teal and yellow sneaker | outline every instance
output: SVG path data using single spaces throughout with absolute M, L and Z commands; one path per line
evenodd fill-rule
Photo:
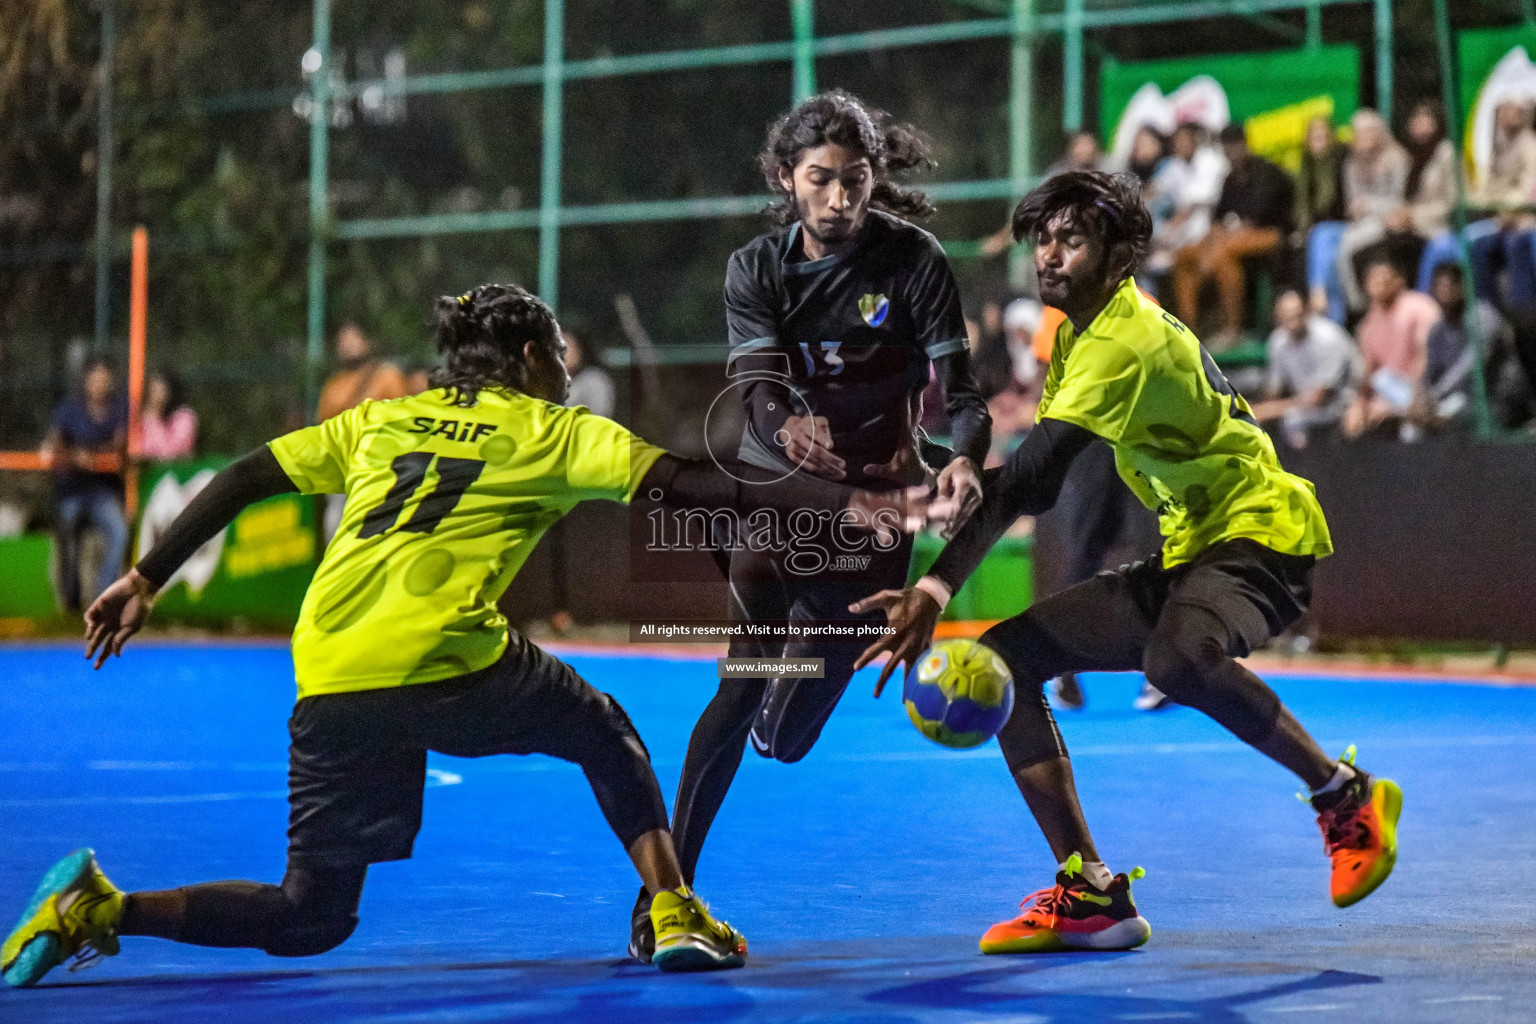
M 663 892 L 652 899 L 649 913 L 655 936 L 651 962 L 664 971 L 696 971 L 740 967 L 746 962 L 747 944 L 741 933 L 726 923 L 713 918 L 704 904 L 687 887 Z
M 71 957 L 77 958 L 70 970 L 89 966 L 104 956 L 115 956 L 119 950 L 117 930 L 123 912 L 124 894 L 109 881 L 96 864 L 91 848 L 77 850 L 50 867 L 16 926 L 0 948 L 0 967 L 6 983 L 13 987 L 31 987 L 49 971 Z

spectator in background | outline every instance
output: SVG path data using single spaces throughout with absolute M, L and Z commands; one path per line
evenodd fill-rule
M 186 403 L 180 379 L 168 371 L 156 370 L 150 373 L 146 386 L 141 414 L 141 434 L 139 453 L 145 460 L 154 462 L 188 458 L 193 454 L 198 430 L 198 416 Z
M 1073 133 L 1062 156 L 1045 170 L 1042 178 L 1047 179 L 1068 171 L 1101 169 L 1103 155 L 1097 138 L 1093 133 L 1086 131 L 1078 131 Z
M 1433 272 L 1430 293 L 1441 312 L 1441 319 L 1428 333 L 1426 365 L 1415 421 L 1430 429 L 1452 423 L 1464 425 L 1471 420 L 1473 367 L 1478 351 L 1469 334 L 1467 296 L 1461 267 L 1453 263 L 1439 265 Z M 1475 316 L 1489 400 L 1495 420 L 1502 426 L 1516 426 L 1522 418 L 1530 393 L 1518 361 L 1514 357 L 1514 339 L 1511 327 L 1488 300 L 1478 299 L 1470 312 Z
M 571 406 L 584 406 L 596 415 L 613 418 L 616 406 L 616 391 L 613 379 L 587 344 L 590 335 L 586 327 L 578 322 L 575 327 L 562 323 L 562 334 L 567 346 L 565 362 L 571 378 L 566 405 Z
M 365 400 L 386 400 L 405 396 L 412 392 L 404 375 L 396 365 L 375 355 L 371 341 L 356 324 L 347 321 L 337 331 L 335 347 L 338 368 L 325 382 L 318 403 L 317 418 L 323 421 L 355 407 Z M 324 539 L 328 542 L 339 525 L 345 501 L 345 494 L 326 495 L 322 526 Z
M 1345 212 L 1349 224 L 1340 237 L 1337 258 L 1337 272 L 1348 312 L 1362 310 L 1367 303 L 1355 267 L 1355 256 L 1385 236 L 1387 218 L 1404 206 L 1410 160 L 1407 153 L 1392 137 L 1384 119 L 1373 109 L 1360 109 L 1352 118 L 1355 138 L 1344 164 L 1344 190 Z
M 1533 262 L 1531 230 L 1536 226 L 1536 218 L 1527 211 L 1536 197 L 1536 133 L 1532 129 L 1532 108 L 1526 101 L 1510 99 L 1499 104 L 1495 111 L 1495 121 L 1489 165 L 1470 191 L 1468 203 L 1494 215 L 1469 225 L 1466 236 L 1474 275 L 1474 290 L 1478 296 L 1513 310 L 1527 310 L 1536 305 L 1536 266 Z M 1498 287 L 1501 271 L 1505 276 L 1506 289 Z
M 1442 319 L 1440 309 L 1428 295 L 1407 289 L 1403 271 L 1387 258 L 1377 258 L 1366 270 L 1366 289 L 1371 306 L 1356 330 L 1364 362 L 1357 395 L 1346 412 L 1342 426 L 1346 436 L 1353 437 L 1409 416 L 1424 379 L 1429 331 Z M 1417 435 L 1410 423 L 1399 435 L 1409 441 Z
M 357 406 L 364 400 L 384 400 L 401 397 L 409 393 L 405 377 L 396 364 L 375 356 L 371 341 L 355 323 L 342 324 L 337 333 L 335 347 L 338 368 L 325 382 L 319 401 L 317 413 L 319 420 L 323 421 Z
M 1214 353 L 1228 349 L 1240 338 L 1246 293 L 1245 261 L 1273 256 L 1289 233 L 1294 206 L 1293 187 L 1287 174 L 1275 164 L 1250 152 L 1242 125 L 1230 123 L 1221 133 L 1222 148 L 1230 168 L 1213 212 L 1214 223 L 1202 242 L 1182 248 L 1175 255 L 1173 282 L 1180 318 L 1197 331 L 1200 292 L 1205 281 L 1215 281 L 1219 297 L 1220 327 L 1206 345 Z
M 1297 183 L 1297 205 L 1296 214 L 1298 230 L 1305 233 L 1307 281 L 1310 305 L 1315 312 L 1327 314 L 1342 325 L 1346 317 L 1344 294 L 1337 273 L 1337 257 L 1340 240 L 1348 225 L 1344 218 L 1343 166 L 1350 148 L 1338 141 L 1329 118 L 1319 116 L 1309 122 Z
M 1197 123 L 1183 123 L 1176 128 L 1171 138 L 1171 153 L 1152 180 L 1147 200 L 1154 219 L 1154 231 L 1151 251 L 1145 263 L 1149 278 L 1138 283 L 1148 287 L 1153 284 L 1152 276 L 1166 273 L 1173 265 L 1174 253 L 1184 247 L 1200 242 L 1210 229 L 1212 209 L 1219 198 L 1228 169 L 1228 162 L 1221 152 L 1208 144 L 1205 129 Z
M 1267 344 L 1267 375 L 1264 399 L 1253 407 L 1254 416 L 1263 424 L 1277 424 L 1279 434 L 1292 448 L 1304 448 L 1312 435 L 1337 425 L 1353 399 L 1352 386 L 1359 370 L 1359 354 L 1354 342 L 1339 324 L 1324 316 L 1310 312 L 1299 291 L 1287 290 L 1276 300 L 1274 314 L 1275 327 Z
M 60 597 L 64 612 L 73 615 L 82 611 L 80 533 L 85 524 L 95 525 L 103 539 L 102 561 L 96 572 L 95 592 L 105 590 L 122 572 L 128 537 L 122 502 L 122 460 L 126 450 L 128 412 L 126 401 L 118 395 L 111 363 L 103 356 L 93 356 L 83 364 L 81 395 L 67 398 L 56 410 L 42 451 L 51 468 L 56 502 Z
M 1047 167 L 1042 175 L 1042 181 L 1063 173 L 1076 170 L 1100 170 L 1103 164 L 1103 155 L 1097 138 L 1091 132 L 1079 130 L 1071 135 L 1063 155 Z M 983 241 L 980 252 L 987 256 L 998 256 L 1007 251 L 1014 243 L 1011 221 Z
M 1136 133 L 1133 139 L 1129 157 L 1124 170 L 1134 175 L 1146 186 L 1151 182 L 1161 168 L 1168 155 L 1168 141 L 1163 135 L 1150 125 L 1143 125 Z
M 978 392 L 983 400 L 989 401 L 1010 386 L 1013 367 L 1009 352 L 1003 304 L 996 298 L 987 298 L 982 304 L 978 339 L 972 351 L 972 365 L 976 377 Z
M 1397 261 L 1416 281 L 1418 290 L 1428 292 L 1433 267 L 1445 258 L 1432 255 L 1429 241 L 1442 238 L 1441 247 L 1449 243 L 1450 214 L 1455 198 L 1455 152 L 1446 135 L 1441 105 L 1433 101 L 1421 101 L 1408 118 L 1406 148 L 1408 160 L 1404 203 L 1381 220 L 1380 238 L 1364 246 L 1355 256 L 1352 264 L 1357 280 L 1362 267 L 1382 253 Z M 1369 234 L 1363 224 L 1358 230 L 1363 240 Z M 1453 245 L 1449 250 L 1453 261 L 1456 257 Z

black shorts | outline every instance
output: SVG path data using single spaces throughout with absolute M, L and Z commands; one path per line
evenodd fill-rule
M 513 631 L 504 655 L 493 666 L 447 681 L 307 697 L 297 703 L 291 715 L 289 860 L 351 865 L 409 858 L 421 821 L 427 750 L 463 757 L 541 753 L 581 764 L 596 750 L 639 738 L 621 705 L 580 678 L 574 670 Z
M 982 639 L 1005 657 L 1018 683 L 1037 685 L 1064 672 L 1140 670 L 1161 620 L 1178 608 L 1198 608 L 1209 614 L 1216 638 L 1229 657 L 1244 657 L 1290 626 L 1305 611 L 1310 600 L 1314 557 L 1281 554 L 1245 538 L 1217 543 L 1186 563 L 1166 569 L 1158 556 L 1097 575 L 1045 599 L 1014 618 L 995 625 Z

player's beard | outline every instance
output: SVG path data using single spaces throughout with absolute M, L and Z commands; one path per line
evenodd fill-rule
M 840 222 L 836 222 L 831 231 L 825 231 L 817 228 L 817 218 L 812 210 L 810 201 L 796 197 L 795 201 L 798 218 L 805 233 L 826 249 L 836 248 L 845 244 L 856 235 L 866 208 Z

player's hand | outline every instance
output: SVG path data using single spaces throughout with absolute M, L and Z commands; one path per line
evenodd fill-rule
M 960 529 L 981 504 L 983 499 L 983 487 L 980 471 L 970 458 L 962 456 L 952 459 L 937 478 L 937 499 L 953 506 L 954 513 L 941 524 L 939 532 L 944 539 L 952 539 Z
M 94 669 L 100 669 L 110 654 L 120 656 L 124 645 L 130 637 L 140 630 L 152 609 L 155 597 L 155 588 L 133 568 L 129 573 L 112 584 L 95 600 L 85 614 L 87 628 L 85 656 L 87 660 L 95 656 Z
M 937 602 L 927 593 L 914 587 L 903 590 L 885 590 L 850 605 L 850 611 L 859 614 L 878 609 L 885 610 L 888 623 L 895 631 L 870 645 L 854 663 L 855 671 L 871 664 L 880 653 L 889 654 L 874 690 L 874 697 L 879 697 L 896 666 L 901 663 L 911 668 L 920 656 L 931 646 L 933 633 L 941 611 Z
M 856 489 L 846 507 L 857 514 L 855 526 L 866 526 L 875 533 L 882 548 L 888 549 L 895 545 L 899 533 L 914 534 L 931 523 L 947 522 L 954 514 L 954 503 L 945 499 L 935 499 L 927 485 L 916 485 L 897 491 L 875 491 Z
M 774 441 L 782 446 L 790 461 L 816 475 L 828 480 L 840 480 L 846 477 L 846 464 L 843 459 L 833 453 L 829 422 L 825 416 L 790 416 L 775 436 Z
M 895 484 L 906 486 L 922 484 L 931 487 L 937 483 L 938 477 L 922 458 L 914 436 L 908 444 L 897 450 L 889 461 L 879 464 L 867 464 L 862 468 L 865 475 L 874 478 L 888 480 Z

